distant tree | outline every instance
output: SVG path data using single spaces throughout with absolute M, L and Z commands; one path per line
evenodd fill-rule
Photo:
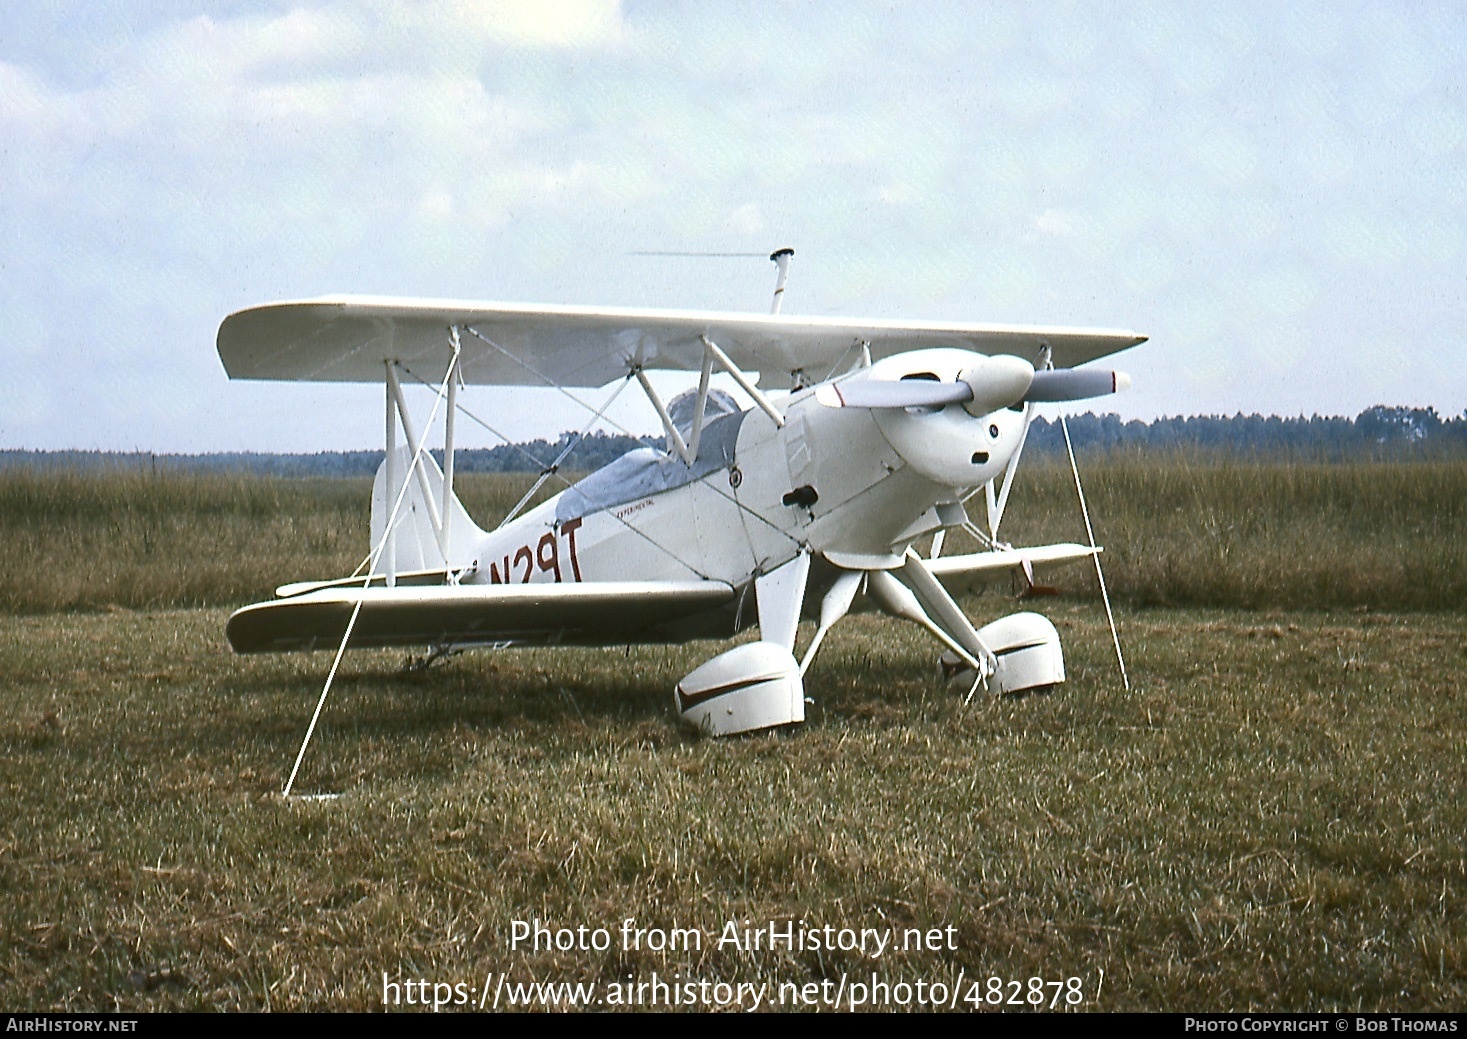
M 1442 423 L 1434 408 L 1416 408 L 1375 406 L 1361 413 L 1356 422 L 1356 429 L 1360 434 L 1376 444 L 1404 443 L 1419 444 L 1442 430 Z
M 1301 454 L 1320 459 L 1355 460 L 1364 452 L 1388 458 L 1421 458 L 1467 450 L 1467 409 L 1455 418 L 1443 420 L 1434 408 L 1376 405 L 1352 419 L 1340 416 L 1283 417 L 1258 415 L 1163 417 L 1147 422 L 1121 420 L 1118 415 L 1085 413 L 1068 417 L 1071 438 L 1077 451 L 1195 449 L 1243 455 Z M 158 455 L 143 452 L 53 451 L 0 450 L 0 468 L 15 466 L 44 469 L 159 469 L 250 472 L 287 477 L 327 476 L 371 477 L 385 457 L 381 450 L 319 452 L 312 454 L 225 452 L 197 455 Z M 662 438 L 595 432 L 581 437 L 568 431 L 555 439 L 459 450 L 455 468 L 462 473 L 540 472 L 555 464 L 564 472 L 591 472 L 639 446 L 661 447 Z M 1033 421 L 1025 450 L 1038 456 L 1063 454 L 1064 440 L 1060 422 L 1039 416 Z M 432 452 L 441 466 L 441 451 Z

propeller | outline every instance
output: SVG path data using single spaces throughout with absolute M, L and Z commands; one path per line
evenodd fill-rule
M 1036 372 L 1031 387 L 1023 398 L 1025 402 L 1059 402 L 1089 399 L 1123 391 L 1130 386 L 1131 380 L 1127 372 L 1099 369 L 1055 369 Z
M 821 403 L 834 407 L 882 408 L 937 407 L 971 400 L 972 388 L 963 382 L 946 383 L 914 379 L 895 381 L 869 379 L 865 380 L 852 380 L 820 387 L 815 395 Z
M 1075 401 L 1117 393 L 1129 387 L 1131 379 L 1125 372 L 1100 369 L 1067 369 L 1034 371 L 1025 360 L 998 354 L 962 371 L 956 382 L 941 382 L 931 378 L 908 377 L 895 381 L 859 377 L 819 387 L 815 398 L 827 406 L 873 408 L 940 407 L 955 403 L 963 403 L 970 413 L 980 416 L 1018 403 Z

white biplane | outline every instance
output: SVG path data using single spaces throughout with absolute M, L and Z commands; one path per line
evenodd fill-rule
M 996 536 L 1035 403 L 1091 398 L 1125 388 L 1124 373 L 1076 367 L 1145 341 L 1132 331 L 792 317 L 778 313 L 790 252 L 781 249 L 774 312 L 768 315 L 348 297 L 270 304 L 231 314 L 219 328 L 218 351 L 230 378 L 384 383 L 387 451 L 372 488 L 370 557 L 355 578 L 284 585 L 274 600 L 242 608 L 228 621 L 227 636 L 237 653 L 352 646 L 425 646 L 440 654 L 475 646 L 654 643 L 729 637 L 756 623 L 761 637 L 716 656 L 678 682 L 674 695 L 681 717 L 706 733 L 724 735 L 804 721 L 804 676 L 823 638 L 862 594 L 878 609 L 926 627 L 974 682 L 1003 693 L 1063 682 L 1063 654 L 1052 622 L 1023 611 L 976 629 L 952 594 L 994 574 L 1095 557 L 1094 543 L 1012 548 Z M 454 494 L 454 419 L 459 385 L 604 387 L 637 382 L 662 421 L 665 447 L 637 449 L 493 530 L 478 527 Z M 444 466 L 435 463 L 405 403 L 402 384 L 409 379 L 436 387 L 435 413 L 444 404 Z M 656 370 L 697 373 L 697 387 L 665 403 L 645 373 Z M 940 556 L 943 534 L 961 526 L 979 536 L 982 552 Z M 798 621 L 808 612 L 818 626 L 799 659 L 795 655 Z M 964 506 L 982 492 L 987 504 L 987 530 L 971 522 Z M 747 396 L 748 407 L 709 383 L 722 372 Z M 934 545 L 925 558 L 912 545 L 930 535 Z

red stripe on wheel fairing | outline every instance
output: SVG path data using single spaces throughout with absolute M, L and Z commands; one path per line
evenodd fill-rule
M 685 712 L 689 709 L 717 697 L 752 687 L 775 679 L 780 676 L 775 675 L 749 679 L 713 688 L 697 694 L 686 693 L 680 684 L 676 690 L 680 712 Z

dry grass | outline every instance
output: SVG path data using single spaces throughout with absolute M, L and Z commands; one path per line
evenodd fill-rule
M 837 629 L 810 678 L 811 722 L 797 731 L 722 742 L 699 740 L 675 728 L 669 687 L 711 649 L 470 653 L 445 670 L 404 678 L 390 653 L 351 658 L 302 775 L 303 791 L 342 793 L 334 802 L 283 802 L 277 798 L 327 663 L 325 655 L 234 659 L 223 645 L 221 611 L 124 612 L 11 619 L 2 654 L 12 712 L 1 724 L 0 990 L 10 1008 L 133 1009 L 208 1008 L 379 1008 L 382 975 L 465 984 L 476 996 L 485 974 L 607 983 L 633 974 L 802 983 L 878 971 L 892 979 L 1082 977 L 1089 1004 L 1112 1009 L 1454 1009 L 1467 1001 L 1467 793 L 1460 761 L 1467 626 L 1460 616 L 1149 611 L 1122 613 L 1137 690 L 1120 693 L 1095 608 L 1069 604 L 1053 611 L 1066 641 L 1072 681 L 1057 694 L 965 706 L 930 678 L 934 650 L 917 630 L 862 616 Z M 655 927 L 701 927 L 712 940 L 725 921 L 803 919 L 816 926 L 955 928 L 957 951 L 865 959 L 842 953 L 511 952 L 512 919 L 615 928 L 628 916 Z M 1007 607 L 980 599 L 977 616 Z
M 325 655 L 236 658 L 221 638 L 227 608 L 266 594 L 280 580 L 349 571 L 366 540 L 366 484 L 172 476 L 0 477 L 0 665 L 8 708 L 0 723 L 0 994 L 9 1009 L 379 1009 L 383 976 L 463 984 L 476 996 L 486 974 L 603 984 L 650 976 L 803 983 L 878 972 L 890 980 L 1082 978 L 1087 1005 L 1111 1009 L 1458 1009 L 1467 1004 L 1467 801 L 1460 751 L 1467 724 L 1467 621 L 1461 611 L 1464 474 L 1448 466 L 1357 467 L 1144 461 L 1113 457 L 1086 470 L 1112 583 L 1132 605 L 1120 611 L 1135 691 L 1119 692 L 1099 611 L 1090 603 L 1046 603 L 1064 638 L 1071 682 L 1052 695 L 963 704 L 932 678 L 934 648 L 921 632 L 877 617 L 853 617 L 834 631 L 809 677 L 810 723 L 795 731 L 715 743 L 677 729 L 669 689 L 715 646 L 470 653 L 429 674 L 401 675 L 399 654 L 367 652 L 349 657 L 299 783 L 302 791 L 341 793 L 339 800 L 283 802 L 278 796 L 329 662 Z M 711 943 L 724 922 L 792 919 L 840 927 L 953 927 L 957 950 L 895 953 L 875 962 L 847 953 L 717 951 Z M 511 920 L 616 928 L 628 916 L 652 927 L 701 927 L 710 943 L 698 953 L 511 951 Z M 1039 466 L 1020 476 L 1010 537 L 1075 539 L 1078 528 L 1065 471 Z M 464 483 L 474 516 L 501 512 L 525 485 L 485 477 Z M 983 620 L 1014 607 L 995 594 L 967 604 Z M 1231 609 L 1144 608 L 1146 602 L 1222 603 Z M 1417 613 L 1364 612 L 1363 604 L 1412 607 Z
M 14 469 L 0 472 L 0 528 L 6 535 L 0 545 L 0 612 L 40 613 L 58 610 L 242 604 L 270 596 L 275 586 L 290 580 L 341 576 L 353 571 L 368 551 L 370 480 L 288 479 L 235 474 L 152 473 L 132 468 L 113 472 L 55 473 Z M 532 482 L 528 477 L 468 476 L 457 482 L 470 514 L 484 517 L 502 515 Z
M 1087 493 L 1115 595 L 1136 604 L 1322 608 L 1454 609 L 1467 600 L 1467 467 L 1451 462 L 1333 464 L 1292 462 L 1244 462 L 1196 454 L 1158 457 L 1114 454 L 1084 464 Z M 46 474 L 11 469 L 0 475 L 0 611 L 26 613 L 107 607 L 236 606 L 268 596 L 283 581 L 341 576 L 352 571 L 366 553 L 369 486 L 366 480 L 293 480 L 241 476 L 138 472 Z M 1036 462 L 1021 469 L 1002 534 L 1016 543 L 1085 539 L 1067 467 Z M 531 483 L 530 477 L 469 475 L 458 482 L 467 508 L 482 524 L 493 524 Z M 1091 578 L 1080 567 L 1060 579 L 1070 594 L 1092 595 Z M 542 496 L 564 485 L 553 480 Z M 981 500 L 969 508 L 979 519 Z
M 1113 593 L 1126 602 L 1145 605 L 1204 605 L 1267 608 L 1367 607 L 1397 609 L 1457 609 L 1467 600 L 1467 466 L 1454 462 L 1334 464 L 1290 461 L 1245 461 L 1195 453 L 1159 455 L 1116 453 L 1080 463 L 1082 478 Z M 1002 535 L 1016 544 L 1085 539 L 1069 467 L 1056 463 L 1026 465 L 1017 479 Z M 1092 595 L 1092 578 L 1080 569 L 1061 580 L 1070 594 Z M 979 501 L 969 511 L 982 513 Z

